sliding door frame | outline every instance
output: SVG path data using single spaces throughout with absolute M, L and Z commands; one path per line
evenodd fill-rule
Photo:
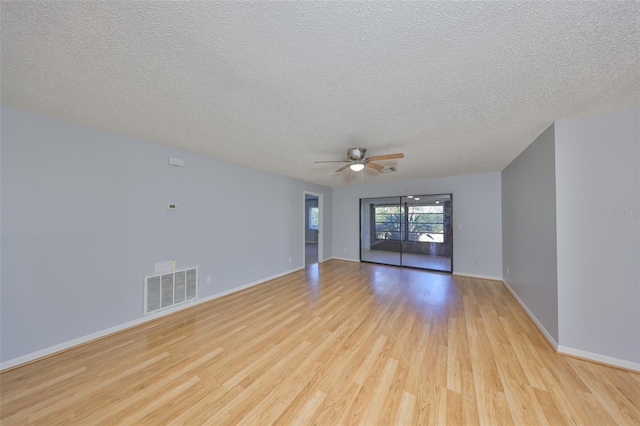
M 363 214 L 362 209 L 362 200 L 370 200 L 390 198 L 397 198 L 401 213 L 402 220 L 406 222 L 406 213 L 403 201 L 408 196 L 404 195 L 398 196 L 374 197 L 359 198 L 359 254 L 360 262 L 393 266 L 416 269 L 453 274 L 454 268 L 454 243 L 453 239 L 454 235 L 453 210 L 453 193 L 441 193 L 437 194 L 418 194 L 419 197 L 449 196 L 450 208 L 451 213 L 450 226 L 451 233 L 450 237 L 446 234 L 448 229 L 444 228 L 445 238 L 451 238 L 451 247 L 450 264 L 451 266 L 449 271 L 436 269 L 425 268 L 414 266 L 408 266 L 403 264 L 403 256 L 404 252 L 403 248 L 404 238 L 404 234 L 409 232 L 406 223 L 401 224 L 400 235 L 400 265 L 377 262 L 368 260 L 363 260 L 362 255 L 363 245 L 362 218 Z

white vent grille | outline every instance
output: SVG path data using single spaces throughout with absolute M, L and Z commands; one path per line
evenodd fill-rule
M 145 277 L 144 282 L 144 315 L 183 303 L 197 298 L 198 290 L 197 269 L 194 268 Z

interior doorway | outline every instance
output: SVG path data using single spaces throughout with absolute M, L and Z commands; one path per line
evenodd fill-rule
M 323 227 L 322 220 L 323 216 L 322 201 L 322 194 L 305 191 L 303 199 L 304 205 L 303 254 L 304 266 L 320 263 L 323 261 L 322 250 L 323 235 L 322 234 Z
M 452 194 L 437 194 L 393 197 L 361 199 L 360 214 L 361 234 L 360 261 L 433 270 L 452 273 L 453 269 L 453 249 Z

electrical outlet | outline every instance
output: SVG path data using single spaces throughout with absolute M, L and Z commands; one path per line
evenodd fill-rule
M 206 281 L 207 284 L 211 284 L 212 282 L 212 278 L 211 276 L 207 276 Z
M 289 262 L 292 262 L 292 258 L 290 255 L 289 260 Z
M 346 247 L 344 247 L 343 250 L 343 252 L 347 253 L 346 252 Z
M 507 274 L 508 276 L 510 273 L 510 269 L 508 267 L 506 268 Z

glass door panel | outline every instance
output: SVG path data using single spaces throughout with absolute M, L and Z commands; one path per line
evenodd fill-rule
M 405 216 L 405 223 L 407 230 L 402 246 L 402 265 L 412 267 L 449 272 L 452 272 L 452 236 L 451 194 L 442 195 L 425 195 L 406 197 L 402 197 L 402 203 Z
M 400 197 L 391 197 L 388 198 L 361 199 L 360 213 L 361 233 L 361 261 L 379 263 L 401 266 L 401 240 L 404 229 Z

